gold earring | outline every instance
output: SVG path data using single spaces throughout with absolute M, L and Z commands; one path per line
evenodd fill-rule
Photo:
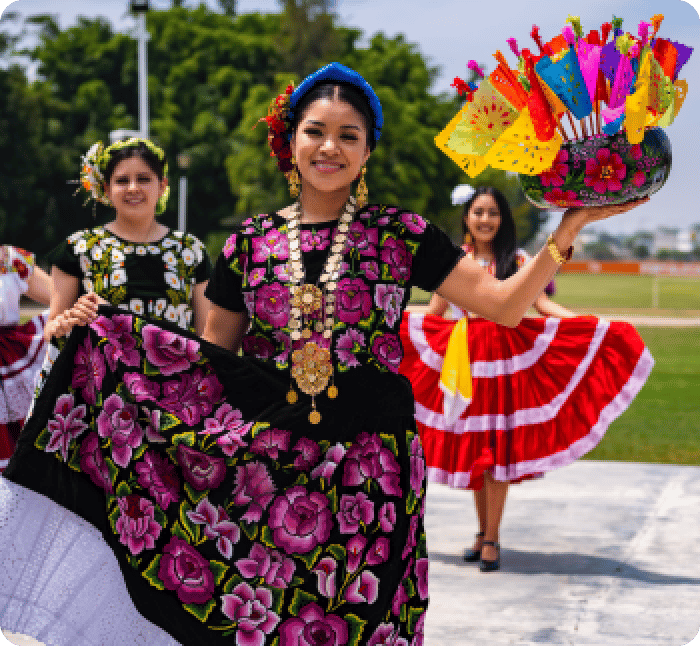
M 467 231 L 464 235 L 464 244 L 466 245 L 470 245 L 472 241 L 472 237 L 470 233 Z
M 356 195 L 357 208 L 360 209 L 364 207 L 367 203 L 368 197 L 368 191 L 365 179 L 366 171 L 366 166 L 362 166 L 361 175 L 357 188 Z
M 291 160 L 293 167 L 287 174 L 287 178 L 289 183 L 289 190 L 291 198 L 298 198 L 300 191 L 300 178 L 297 167 L 295 158 L 293 156 Z

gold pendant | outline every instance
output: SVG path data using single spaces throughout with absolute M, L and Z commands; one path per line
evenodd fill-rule
M 330 385 L 327 391 L 327 396 L 331 399 L 335 399 L 338 395 L 338 388 L 334 385 Z
M 291 373 L 300 391 L 310 396 L 314 396 L 324 391 L 332 374 L 332 368 L 330 351 L 320 346 L 315 342 L 307 342 L 302 347 L 292 353 L 292 366 Z
M 298 309 L 305 315 L 309 315 L 320 309 L 322 305 L 322 291 L 316 285 L 310 284 L 303 284 L 294 287 L 291 303 L 292 307 Z
M 297 403 L 298 399 L 298 395 L 291 386 L 286 396 L 286 399 L 289 404 L 293 404 Z
M 309 415 L 309 422 L 314 425 L 319 423 L 321 419 L 321 415 L 320 414 L 317 410 L 313 410 Z

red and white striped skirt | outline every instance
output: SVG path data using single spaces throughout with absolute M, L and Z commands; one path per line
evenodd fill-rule
M 0 473 L 5 469 L 13 452 L 26 415 L 33 398 L 36 381 L 43 361 L 46 348 L 43 333 L 47 313 L 42 313 L 22 325 L 0 326 Z
M 627 323 L 600 320 L 593 317 L 525 319 L 515 328 L 508 328 L 480 318 L 468 319 L 468 342 L 473 388 L 472 399 L 465 411 L 455 423 L 449 423 L 443 414 L 443 394 L 438 385 L 448 339 L 456 322 L 418 313 L 405 313 L 400 326 L 405 355 L 399 371 L 412 381 L 415 400 L 415 416 L 425 452 L 429 480 L 460 488 L 478 489 L 482 487 L 484 470 L 500 481 L 517 481 L 566 465 L 585 454 L 598 444 L 612 421 L 624 412 L 646 381 L 655 362 L 635 329 Z

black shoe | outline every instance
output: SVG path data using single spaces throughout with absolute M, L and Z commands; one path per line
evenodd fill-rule
M 466 562 L 475 562 L 480 561 L 481 557 L 481 550 L 471 548 L 464 551 L 463 560 Z M 479 532 L 474 536 L 477 538 L 483 538 L 485 532 Z
M 500 569 L 500 545 L 497 541 L 492 541 L 484 540 L 481 545 L 490 545 L 496 548 L 498 555 L 497 559 L 493 560 L 489 560 L 481 559 L 480 571 L 485 572 L 496 571 Z

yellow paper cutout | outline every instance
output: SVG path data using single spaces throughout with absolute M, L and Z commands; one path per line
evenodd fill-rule
M 688 86 L 687 81 L 683 79 L 684 80 L 678 80 L 674 82 L 675 102 L 675 109 L 673 117 L 675 118 L 683 104 L 687 95 L 688 90 Z
M 462 118 L 456 125 L 448 139 L 446 145 L 458 154 L 469 155 L 484 155 L 506 129 L 512 126 L 517 116 L 518 112 L 507 99 L 497 92 L 489 79 L 485 79 L 474 94 L 473 101 L 467 104 Z
M 640 67 L 635 87 L 635 92 L 626 97 L 625 122 L 625 129 L 629 143 L 634 144 L 642 143 L 647 117 L 647 107 L 649 103 L 649 94 L 650 72 L 651 67 L 650 60 L 652 56 L 651 52 L 647 52 Z
M 673 121 L 675 117 L 675 111 L 676 96 L 674 91 L 671 95 L 671 101 L 669 106 L 662 116 L 661 116 L 656 125 L 662 128 L 668 127 Z
M 447 142 L 456 125 L 461 122 L 469 104 L 465 104 L 459 112 L 452 118 L 448 124 L 435 138 L 436 146 L 461 168 L 471 177 L 474 178 L 486 168 L 487 164 L 483 158 L 479 156 L 459 154 L 447 146 Z
M 537 139 L 532 121 L 527 107 L 521 113 L 515 123 L 501 135 L 485 156 L 486 162 L 494 168 L 529 175 L 534 175 L 543 172 L 551 167 L 563 142 L 561 137 L 557 132 L 548 142 L 542 142 Z
M 671 103 L 671 96 L 673 92 L 673 85 L 671 80 L 664 72 L 662 67 L 653 55 L 650 57 L 650 75 L 649 98 L 648 107 L 660 116 L 666 111 Z

